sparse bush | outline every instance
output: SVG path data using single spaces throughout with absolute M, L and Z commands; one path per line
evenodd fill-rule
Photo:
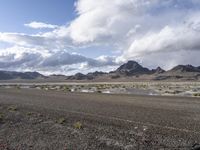
M 4 114 L 0 113 L 0 122 L 2 122 L 4 118 Z
M 63 89 L 63 91 L 69 92 L 70 90 L 71 89 L 67 86 L 65 86 L 61 89 Z
M 15 88 L 15 89 L 20 90 L 21 86 L 20 88 L 20 85 L 16 85 Z
M 41 85 L 40 88 L 41 90 L 45 90 L 48 91 L 49 89 L 50 88 L 46 85 Z
M 62 124 L 64 124 L 66 121 L 66 119 L 62 117 L 63 118 L 59 118 L 57 121 L 57 123 Z
M 200 93 L 194 93 L 193 96 L 198 97 L 200 97 Z
M 77 122 L 74 124 L 74 128 L 77 129 L 82 129 L 83 128 L 83 124 L 82 126 L 81 122 Z
M 29 112 L 28 111 L 27 116 L 30 116 L 34 114 L 32 112 Z
M 17 111 L 17 107 L 15 106 L 12 106 L 8 107 L 9 112 L 10 111 L 14 111 L 12 112 Z

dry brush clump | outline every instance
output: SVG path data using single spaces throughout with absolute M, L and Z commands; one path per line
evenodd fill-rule
M 22 89 L 21 88 L 20 85 L 15 85 L 15 87 L 14 88 L 18 90 Z
M 0 124 L 4 119 L 4 114 L 2 113 L 0 113 Z
M 194 93 L 193 96 L 196 97 L 200 97 L 200 93 Z
M 75 129 L 79 129 L 79 130 L 83 128 L 83 126 L 81 122 L 76 122 L 75 124 L 74 122 L 74 127 Z
M 16 106 L 10 106 L 9 105 L 8 110 L 14 112 L 18 110 Z
M 31 112 L 27 112 L 26 114 L 27 116 L 31 116 L 35 113 Z
M 59 120 L 55 121 L 59 124 L 64 124 L 66 121 L 66 119 L 62 117 L 60 118 L 57 119 Z

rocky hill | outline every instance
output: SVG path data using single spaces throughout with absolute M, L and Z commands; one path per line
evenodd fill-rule
M 164 70 L 160 67 L 155 68 L 157 69 L 152 69 L 152 73 L 155 74 L 161 74 L 165 72 L 165 70 Z
M 37 72 L 23 72 L 7 71 L 0 71 L 0 80 L 6 80 L 21 79 L 25 79 L 29 80 L 32 79 L 45 78 L 45 76 Z
M 200 73 L 200 67 L 195 67 L 191 65 L 179 65 L 175 67 L 168 71 L 168 72 L 175 73 L 182 73 L 191 72 L 195 72 Z
M 120 66 L 116 71 L 115 71 L 111 73 L 115 73 L 121 75 L 129 76 L 138 75 L 145 74 L 149 74 L 152 72 L 147 68 L 145 68 L 139 64 L 135 61 L 128 61 L 128 62 Z

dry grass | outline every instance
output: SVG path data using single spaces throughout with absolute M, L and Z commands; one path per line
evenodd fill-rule
M 82 129 L 83 127 L 82 123 L 81 122 L 78 122 L 74 123 L 74 128 L 77 129 Z
M 0 113 L 0 122 L 2 122 L 4 118 L 4 114 L 2 113 Z
M 66 119 L 62 117 L 60 118 L 56 121 L 56 122 L 60 124 L 64 124 L 66 121 Z
M 9 105 L 8 110 L 13 112 L 17 111 L 17 107 L 15 106 L 10 106 Z

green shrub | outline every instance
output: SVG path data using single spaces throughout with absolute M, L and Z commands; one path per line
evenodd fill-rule
M 74 128 L 77 129 L 82 129 L 83 127 L 81 122 L 77 122 L 75 123 L 74 124 Z

